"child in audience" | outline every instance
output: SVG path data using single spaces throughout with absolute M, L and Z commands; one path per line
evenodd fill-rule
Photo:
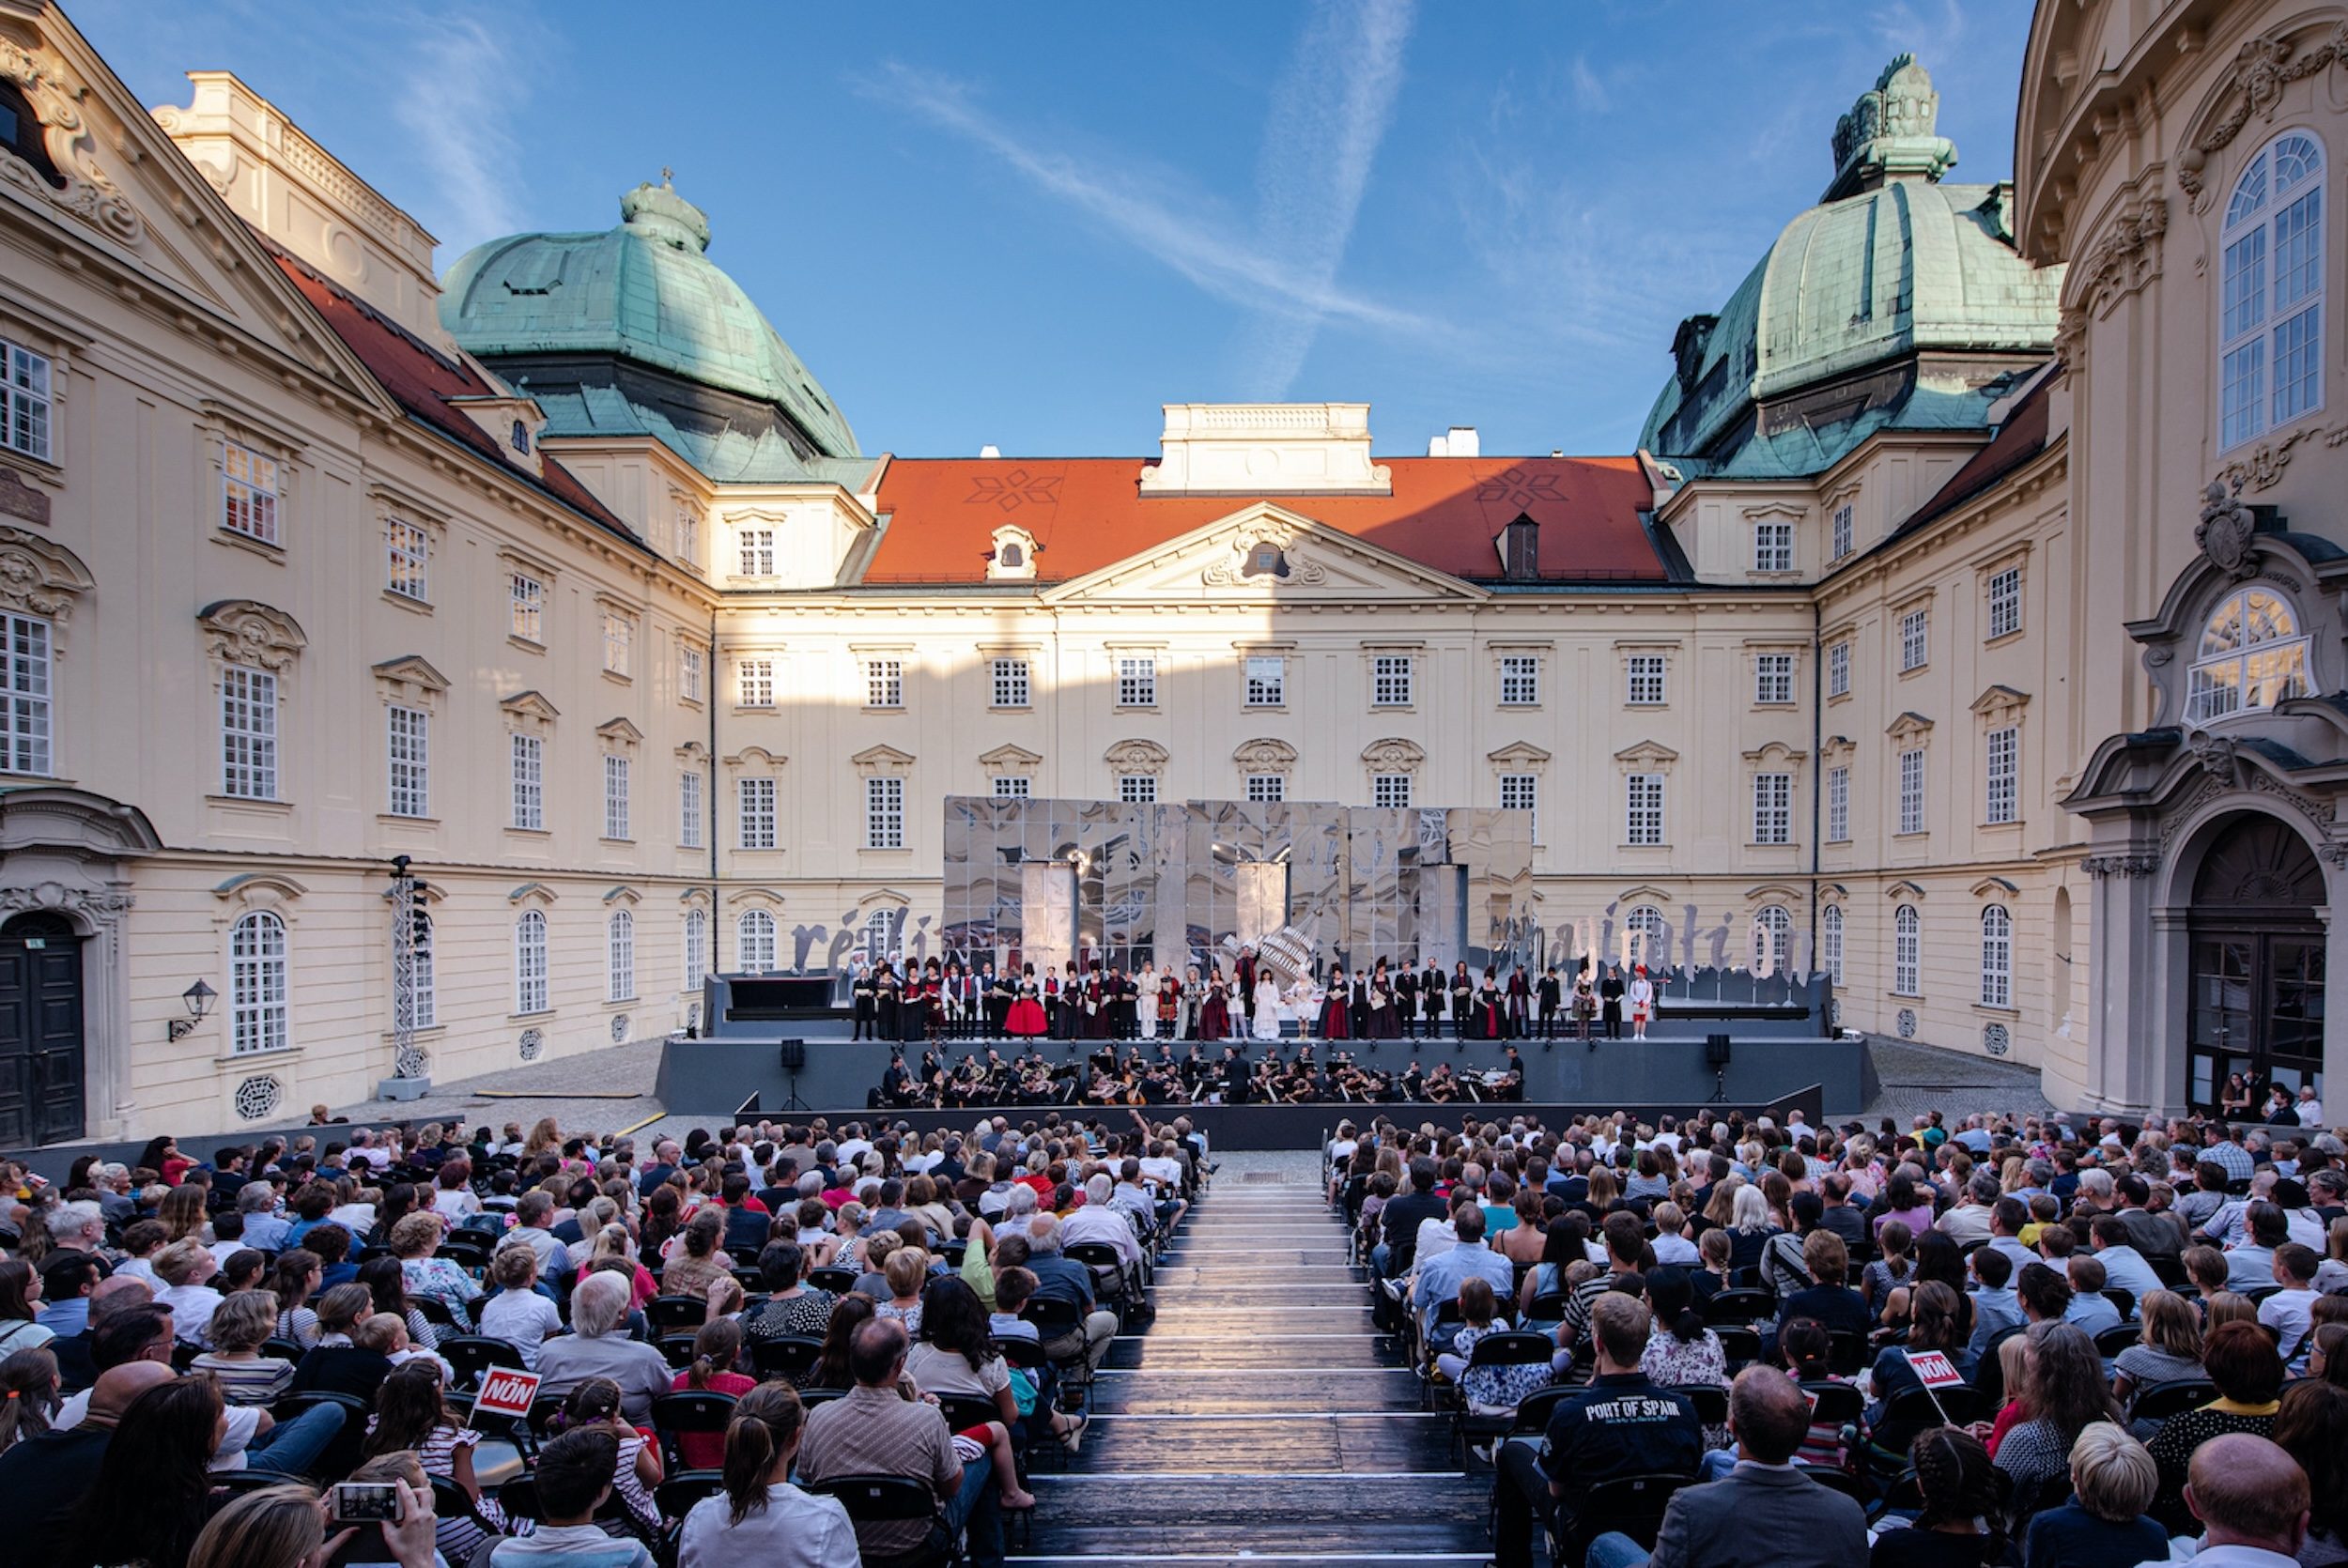
M 1492 1333 L 1508 1328 L 1507 1320 L 1499 1314 L 1496 1295 L 1490 1281 L 1472 1277 L 1461 1282 L 1459 1302 L 1463 1325 L 1453 1341 L 1452 1349 L 1437 1357 L 1437 1371 L 1459 1386 L 1471 1410 L 1480 1414 L 1513 1410 L 1525 1395 L 1552 1381 L 1551 1368 L 1546 1360 L 1530 1364 L 1470 1366 L 1475 1344 Z
M 2025 1535 L 2023 1560 L 2031 1565 L 2132 1563 L 2168 1560 L 2167 1532 L 2144 1513 L 2159 1486 L 2157 1466 L 2143 1444 L 2110 1423 L 2097 1422 L 2081 1430 L 2069 1457 L 2074 1498 L 2031 1518 Z
M 527 1370 L 536 1370 L 541 1345 L 563 1328 L 557 1305 L 536 1290 L 540 1268 L 534 1250 L 525 1242 L 514 1242 L 502 1247 L 492 1259 L 488 1274 L 499 1290 L 480 1307 L 479 1333 L 515 1345 Z
M 271 1406 L 293 1380 L 294 1364 L 277 1357 L 262 1358 L 259 1347 L 273 1334 L 277 1322 L 277 1297 L 264 1291 L 247 1291 L 227 1298 L 214 1314 L 209 1328 L 211 1348 L 194 1358 L 191 1372 L 211 1375 L 219 1384 L 224 1400 L 231 1406 Z
M 542 1448 L 534 1476 L 543 1522 L 532 1536 L 499 1541 L 489 1559 L 490 1568 L 528 1568 L 534 1562 L 560 1564 L 562 1568 L 654 1568 L 654 1559 L 638 1540 L 607 1536 L 594 1522 L 594 1515 L 612 1488 L 620 1444 L 609 1427 L 597 1426 L 565 1433 Z
M 1889 1301 L 1895 1289 L 1908 1283 L 1913 1268 L 1909 1255 L 1915 1234 L 1905 1221 L 1887 1220 L 1877 1233 L 1878 1256 L 1862 1269 L 1861 1289 L 1872 1316 L 1879 1321 L 1884 1318 Z
M 623 1391 L 615 1380 L 600 1376 L 584 1378 L 569 1394 L 557 1419 L 565 1437 L 593 1433 L 608 1434 L 614 1439 L 610 1470 L 605 1479 L 638 1523 L 656 1538 L 661 1527 L 652 1491 L 664 1478 L 660 1453 L 622 1415 Z M 541 1503 L 549 1522 L 554 1522 L 553 1504 L 543 1497 L 543 1482 Z
M 2025 1247 L 2036 1250 L 2046 1227 L 2058 1222 L 2062 1212 L 2060 1201 L 2050 1193 L 2041 1191 L 2030 1198 L 2030 1218 L 2021 1230 L 2016 1239 Z
M 474 1474 L 473 1455 L 482 1435 L 446 1403 L 444 1382 L 439 1366 L 418 1359 L 394 1371 L 378 1391 L 376 1414 L 369 1417 L 363 1453 L 369 1458 L 393 1453 L 414 1452 L 427 1475 L 447 1478 L 465 1492 L 481 1522 L 461 1514 L 440 1514 L 435 1542 L 445 1561 L 465 1563 L 488 1537 L 484 1523 L 502 1531 L 505 1519 L 495 1499 L 485 1495 Z
M 710 1391 L 740 1397 L 756 1386 L 755 1379 L 734 1370 L 743 1345 L 743 1332 L 738 1319 L 719 1315 L 704 1322 L 695 1335 L 693 1363 L 674 1378 L 673 1389 L 680 1392 Z M 677 1453 L 687 1468 L 696 1469 L 722 1468 L 725 1447 L 724 1432 L 687 1432 L 676 1434 Z

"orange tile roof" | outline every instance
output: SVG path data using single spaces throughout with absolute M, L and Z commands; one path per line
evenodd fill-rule
M 1036 571 L 1043 581 L 1067 581 L 1140 554 L 1263 500 L 1429 568 L 1469 579 L 1499 577 L 1497 537 L 1520 513 L 1539 523 L 1541 577 L 1560 581 L 1665 582 L 1669 576 L 1639 516 L 1653 496 L 1636 458 L 1380 457 L 1393 476 L 1391 496 L 1287 495 L 1143 497 L 1137 492 L 1142 458 L 1015 458 L 891 459 L 884 476 L 877 507 L 891 519 L 863 581 L 873 585 L 982 583 L 996 529 L 1011 524 L 1027 530 L 1040 546 Z

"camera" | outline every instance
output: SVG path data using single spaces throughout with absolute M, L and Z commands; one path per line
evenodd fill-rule
M 336 1526 L 348 1526 L 399 1522 L 402 1516 L 402 1506 L 398 1487 L 389 1483 L 336 1483 L 332 1489 L 332 1518 Z

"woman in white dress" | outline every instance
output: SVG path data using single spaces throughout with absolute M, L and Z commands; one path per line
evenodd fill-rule
M 1259 1041 L 1276 1041 L 1281 1038 L 1279 988 L 1276 980 L 1268 969 L 1259 969 L 1252 1003 L 1252 1037 Z
M 1135 980 L 1136 995 L 1135 1016 L 1137 1038 L 1143 1040 L 1153 1040 L 1157 1034 L 1157 1018 L 1158 979 L 1153 961 L 1146 961 Z

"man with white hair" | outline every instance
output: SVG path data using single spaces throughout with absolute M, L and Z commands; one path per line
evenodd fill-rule
M 543 1393 L 564 1395 L 590 1377 L 609 1377 L 620 1385 L 626 1420 L 640 1426 L 648 1423 L 652 1399 L 671 1391 L 673 1374 L 658 1348 L 628 1338 L 626 1325 L 632 1288 L 627 1274 L 607 1269 L 589 1274 L 578 1286 L 572 1299 L 572 1333 L 547 1339 L 538 1353 Z
M 105 1222 L 100 1204 L 87 1201 L 76 1201 L 59 1206 L 51 1218 L 50 1226 L 54 1250 L 74 1250 L 95 1254 L 100 1253 L 104 1244 Z
M 1105 1171 L 1097 1171 L 1085 1182 L 1086 1202 L 1068 1215 L 1061 1224 L 1063 1245 L 1103 1241 L 1115 1249 L 1127 1275 L 1128 1299 L 1137 1299 L 1143 1275 L 1144 1256 L 1131 1222 L 1111 1203 L 1114 1182 Z
M 1108 1345 L 1120 1324 L 1114 1313 L 1098 1310 L 1090 1269 L 1065 1257 L 1062 1253 L 1062 1231 L 1059 1220 L 1050 1213 L 1037 1213 L 1027 1222 L 1031 1253 L 1027 1266 L 1039 1281 L 1030 1300 L 1056 1300 L 1074 1305 L 1083 1315 L 1081 1354 L 1095 1370 L 1106 1357 Z M 1078 1353 L 1074 1331 L 1047 1344 L 1045 1349 L 1057 1359 L 1068 1359 Z

